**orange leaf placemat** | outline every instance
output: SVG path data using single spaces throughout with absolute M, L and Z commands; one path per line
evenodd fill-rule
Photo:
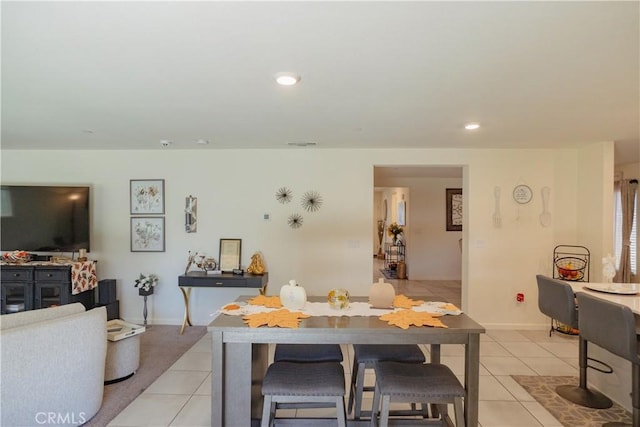
M 249 327 L 254 328 L 262 326 L 274 327 L 297 328 L 301 319 L 310 317 L 312 316 L 299 312 L 292 312 L 287 309 L 281 309 L 275 311 L 258 313 L 247 315 L 243 317 L 244 322 L 248 324 Z
M 438 319 L 439 315 L 431 314 L 424 312 L 419 312 L 408 309 L 403 309 L 395 312 L 385 314 L 379 317 L 381 320 L 389 322 L 388 324 L 397 326 L 403 329 L 408 329 L 410 325 L 421 326 L 425 326 L 449 328 Z
M 251 299 L 247 302 L 252 305 L 259 305 L 264 306 L 270 308 L 282 308 L 281 300 L 279 296 L 271 296 L 259 295 Z
M 402 308 L 409 309 L 414 306 L 418 306 L 423 304 L 425 302 L 421 300 L 414 300 L 402 294 L 398 294 L 394 299 L 393 303 L 393 307 L 398 308 Z

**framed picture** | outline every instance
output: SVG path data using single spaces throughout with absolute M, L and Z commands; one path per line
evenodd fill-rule
M 131 217 L 131 252 L 165 252 L 165 217 Z
M 462 190 L 461 188 L 449 189 L 446 189 L 446 231 L 462 231 L 463 207 Z
M 219 262 L 219 267 L 221 271 L 226 272 L 232 271 L 240 268 L 241 252 L 241 239 L 220 239 Z
M 164 179 L 144 180 L 132 180 L 130 182 L 130 214 L 134 215 L 143 214 L 164 214 Z
M 406 215 L 405 211 L 406 207 L 406 202 L 404 201 L 400 201 L 397 205 L 397 221 L 398 225 L 402 226 L 406 225 L 406 219 L 405 215 Z

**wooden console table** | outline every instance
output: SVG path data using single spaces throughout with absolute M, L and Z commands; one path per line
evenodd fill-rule
M 192 326 L 190 318 L 189 301 L 192 288 L 258 288 L 261 295 L 264 294 L 266 290 L 268 282 L 268 273 L 266 272 L 262 275 L 255 275 L 249 274 L 237 275 L 229 273 L 215 274 L 207 274 L 202 271 L 191 271 L 184 275 L 180 275 L 178 279 L 178 284 L 183 296 L 185 307 L 184 317 L 180 333 L 183 334 L 184 330 L 187 325 Z

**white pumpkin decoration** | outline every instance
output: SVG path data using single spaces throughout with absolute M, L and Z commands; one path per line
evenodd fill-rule
M 302 309 L 305 305 L 307 298 L 305 289 L 297 284 L 296 280 L 290 280 L 288 285 L 282 285 L 280 292 L 280 298 L 282 305 L 286 308 L 294 310 Z
M 389 283 L 385 283 L 383 278 L 380 278 L 378 282 L 373 284 L 370 289 L 369 296 L 369 301 L 370 305 L 374 308 L 391 308 L 396 295 L 394 287 Z

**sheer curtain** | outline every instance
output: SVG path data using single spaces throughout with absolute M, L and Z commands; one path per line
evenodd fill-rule
M 630 283 L 633 275 L 637 274 L 637 271 L 632 271 L 632 259 L 631 261 L 632 250 L 636 258 L 636 229 L 637 225 L 636 210 L 638 180 L 621 180 L 615 182 L 614 190 L 616 194 L 616 239 L 617 253 L 619 249 L 619 263 L 614 281 L 618 283 Z

